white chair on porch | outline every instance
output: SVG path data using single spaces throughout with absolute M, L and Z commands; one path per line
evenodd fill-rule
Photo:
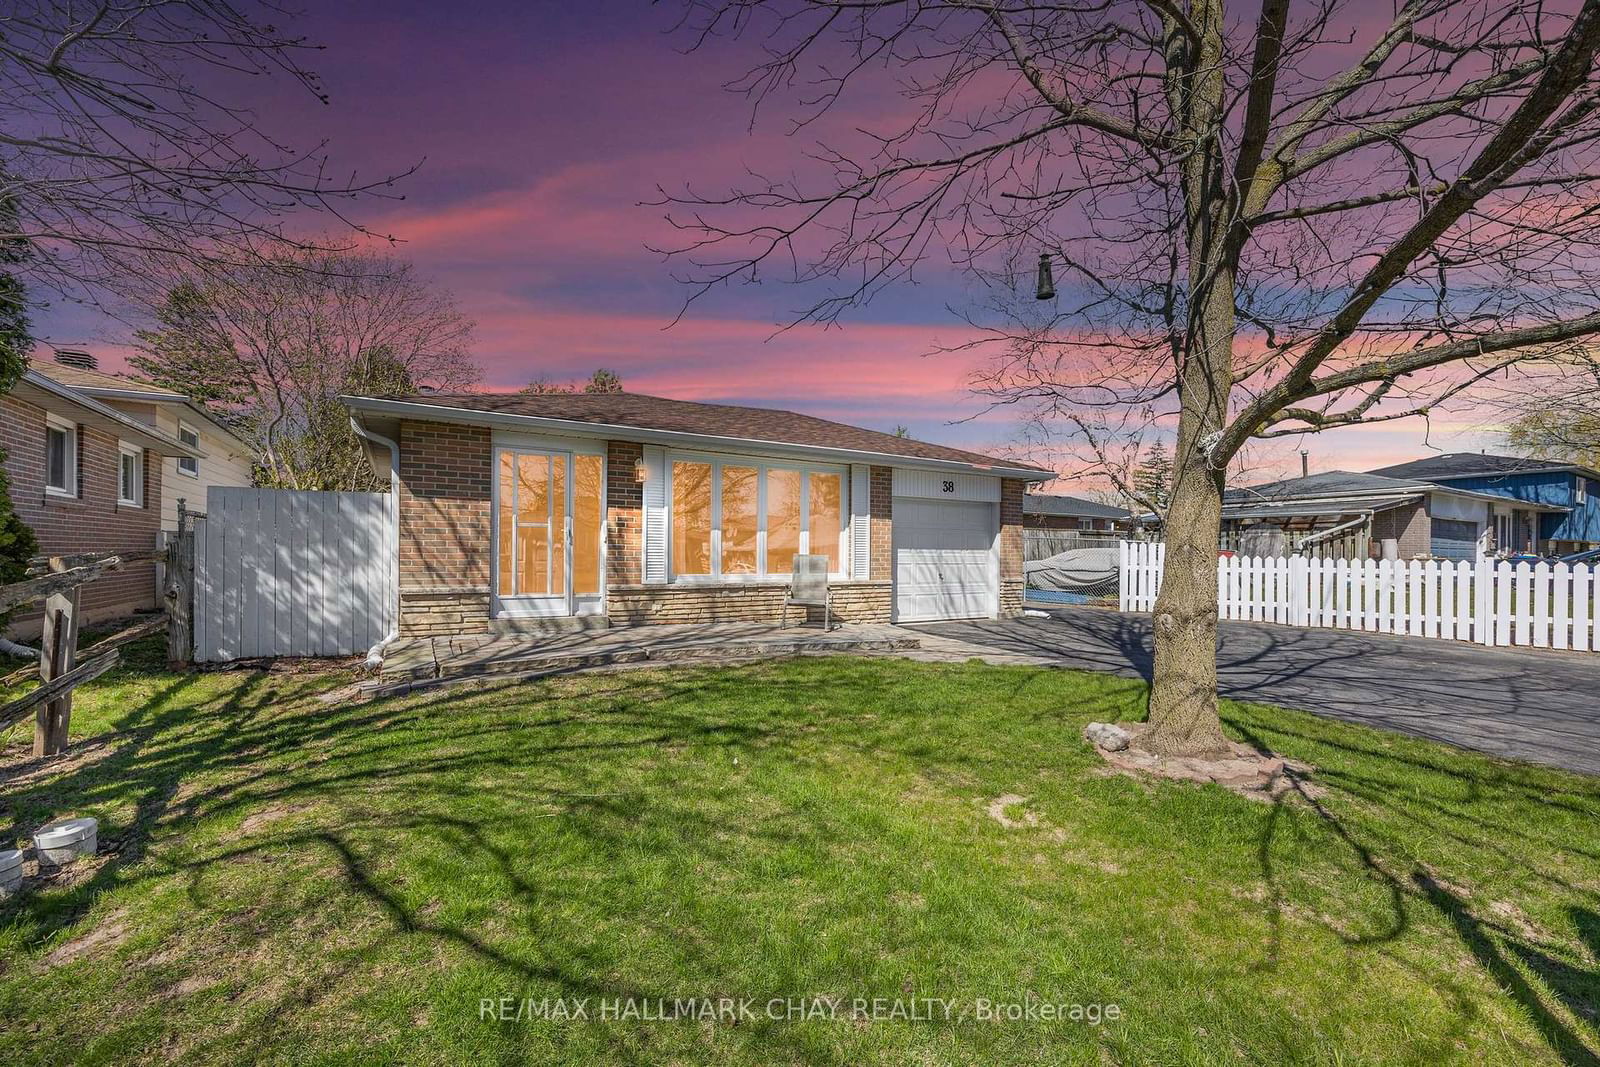
M 804 609 L 820 606 L 824 609 L 824 632 L 831 630 L 831 591 L 829 583 L 830 558 L 825 555 L 795 555 L 791 583 L 783 603 L 782 626 L 788 628 L 788 610 L 791 605 L 800 606 Z

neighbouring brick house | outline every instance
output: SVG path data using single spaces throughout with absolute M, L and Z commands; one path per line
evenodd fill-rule
M 1055 476 L 1041 468 L 783 411 L 616 394 L 465 394 L 342 398 L 370 439 L 367 454 L 380 474 L 390 473 L 390 442 L 397 456 L 402 633 L 471 633 L 536 619 L 603 619 L 611 623 L 779 620 L 795 554 L 826 554 L 832 562 L 835 614 L 845 621 L 907 621 L 1011 615 L 1021 609 L 1024 486 Z
M 72 359 L 71 363 L 34 361 L 30 368 L 83 396 L 87 396 L 167 436 L 198 449 L 199 457 L 168 455 L 160 462 L 161 493 L 150 498 L 159 501 L 160 529 L 170 531 L 177 530 L 180 499 L 191 515 L 203 515 L 206 505 L 206 489 L 211 486 L 251 486 L 253 479 L 253 449 L 202 405 L 186 395 L 167 388 L 99 371 L 93 357 L 87 352 L 58 351 L 57 360 Z
M 161 522 L 163 463 L 154 461 L 165 457 L 200 459 L 201 450 L 52 378 L 31 366 L 10 393 L 0 398 L 0 440 L 12 503 L 19 517 L 33 529 L 45 556 L 117 550 L 148 551 L 156 547 Z M 85 621 L 116 617 L 156 607 L 154 564 L 130 565 L 82 587 L 80 604 Z M 15 617 L 10 630 L 25 638 L 39 631 L 36 613 Z

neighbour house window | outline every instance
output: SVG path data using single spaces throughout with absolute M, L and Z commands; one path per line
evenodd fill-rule
M 57 495 L 75 496 L 77 492 L 76 471 L 77 435 L 76 425 L 51 418 L 47 423 L 45 445 L 46 488 L 48 492 Z
M 186 424 L 180 422 L 177 435 L 180 442 L 195 448 L 199 448 L 200 440 L 198 431 Z M 199 459 L 188 457 L 180 457 L 177 461 L 177 468 L 179 472 L 196 478 L 199 473 Z
M 843 470 L 791 466 L 747 460 L 675 457 L 670 460 L 670 559 L 672 577 L 789 577 L 795 556 L 804 553 L 826 555 L 831 573 L 842 574 L 846 566 L 842 546 L 845 517 L 845 479 Z
M 122 506 L 143 507 L 143 450 L 135 446 L 124 444 L 119 446 L 119 488 L 118 501 Z
M 1575 502 L 1578 504 L 1585 504 L 1587 499 L 1587 479 L 1581 475 L 1577 475 L 1575 481 Z

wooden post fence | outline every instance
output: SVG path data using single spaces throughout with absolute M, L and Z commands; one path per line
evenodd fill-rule
M 52 756 L 65 750 L 70 726 L 73 688 L 106 672 L 119 662 L 122 645 L 166 630 L 170 660 L 189 661 L 187 590 L 192 589 L 192 530 L 185 529 L 176 543 L 189 546 L 187 555 L 157 551 L 82 554 L 35 561 L 24 581 L 0 587 L 0 610 L 42 600 L 44 604 L 44 627 L 39 661 L 0 678 L 0 687 L 21 683 L 35 672 L 41 681 L 37 689 L 0 706 L 0 731 L 34 714 L 36 722 L 33 750 L 35 756 Z M 79 653 L 79 589 L 84 585 L 127 564 L 149 560 L 167 560 L 170 588 L 175 585 L 181 592 L 168 599 L 184 606 L 183 619 L 175 619 L 170 611 L 121 630 Z
M 46 684 L 72 671 L 75 665 L 79 617 L 79 586 L 75 585 L 68 589 L 51 593 L 45 598 L 44 622 L 39 669 L 41 682 Z M 73 696 L 69 689 L 37 710 L 33 750 L 35 756 L 54 755 L 65 749 Z M 61 557 L 52 557 L 47 564 L 50 573 L 63 573 L 69 569 Z
M 174 669 L 190 664 L 193 652 L 192 628 L 194 579 L 194 531 L 185 500 L 180 498 L 178 502 L 178 529 L 167 545 L 166 585 L 164 596 L 169 622 L 168 631 L 168 664 Z

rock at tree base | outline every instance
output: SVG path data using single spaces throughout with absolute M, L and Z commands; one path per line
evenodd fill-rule
M 1108 765 L 1123 773 L 1148 775 L 1179 780 L 1215 783 L 1246 797 L 1273 801 L 1289 793 L 1298 793 L 1309 799 L 1322 795 L 1326 791 L 1307 780 L 1311 772 L 1309 765 L 1257 750 L 1246 745 L 1230 741 L 1228 753 L 1218 758 L 1176 757 L 1160 756 L 1138 747 L 1139 736 L 1149 727 L 1145 723 L 1092 724 L 1085 728 L 1085 734 Z M 1112 730 L 1123 739 L 1120 747 L 1113 748 L 1101 742 L 1100 737 L 1113 737 Z
M 1128 731 L 1114 724 L 1093 722 L 1086 726 L 1083 733 L 1086 740 L 1099 749 L 1112 752 L 1118 752 L 1128 749 L 1132 737 Z

